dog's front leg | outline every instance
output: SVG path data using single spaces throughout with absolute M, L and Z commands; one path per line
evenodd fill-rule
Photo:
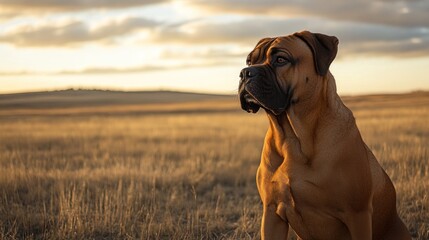
M 356 212 L 352 214 L 351 214 L 345 219 L 345 223 L 347 226 L 349 230 L 350 234 L 352 240 L 371 240 L 372 238 L 372 219 L 371 212 L 369 211 L 362 211 L 360 212 Z
M 264 204 L 261 228 L 261 240 L 286 240 L 288 236 L 289 225 L 286 219 L 282 219 L 278 213 L 278 206 L 272 204 L 268 205 Z

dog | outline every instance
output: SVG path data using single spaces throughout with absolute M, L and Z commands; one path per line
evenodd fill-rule
M 412 239 L 405 225 L 398 216 L 396 208 L 396 192 L 390 179 L 363 140 L 357 127 L 352 112 L 344 105 L 336 91 L 335 79 L 328 68 L 337 55 L 338 41 L 337 37 L 303 31 L 291 35 L 260 40 L 247 57 L 247 67 L 240 71 L 239 96 L 242 110 L 255 113 L 262 107 L 268 116 L 269 126 L 265 137 L 261 159 L 256 178 L 258 190 L 263 204 L 263 213 L 261 225 L 261 239 L 287 239 L 290 226 L 300 239 L 350 239 L 354 240 L 379 239 Z

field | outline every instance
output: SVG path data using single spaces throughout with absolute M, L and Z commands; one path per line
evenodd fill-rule
M 23 100 L 13 101 L 5 97 L 0 99 L 0 190 L 0 239 L 258 239 L 262 207 L 256 188 L 255 175 L 264 136 L 268 124 L 264 113 L 250 114 L 240 111 L 237 99 L 230 97 L 193 98 L 181 103 L 149 102 L 129 102 L 117 104 L 94 104 L 86 107 L 74 103 L 65 107 L 61 106 L 61 101 L 55 99 L 56 105 L 49 99 L 38 105 L 31 105 Z M 419 92 L 410 94 L 344 97 L 346 104 L 353 110 L 363 137 L 393 181 L 397 191 L 397 204 L 399 213 L 415 239 L 429 239 L 429 92 Z

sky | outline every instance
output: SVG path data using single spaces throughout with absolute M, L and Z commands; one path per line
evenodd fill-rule
M 129 91 L 144 90 L 174 90 L 232 94 L 237 92 L 240 71 L 245 65 L 246 56 L 261 38 L 287 35 L 304 30 L 336 36 L 340 40 L 338 54 L 331 66 L 339 94 L 394 93 L 429 89 L 429 0 L 336 0 L 326 1 L 290 0 L 120 0 L 0 0 L 0 93 L 10 93 L 75 88 L 125 90 Z

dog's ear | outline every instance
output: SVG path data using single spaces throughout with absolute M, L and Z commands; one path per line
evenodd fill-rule
M 293 34 L 298 37 L 304 41 L 310 48 L 313 54 L 314 62 L 316 68 L 316 72 L 320 75 L 324 77 L 327 73 L 330 65 L 335 58 L 337 53 L 339 40 L 334 36 L 330 36 L 318 33 L 312 33 L 308 31 L 305 31 Z

